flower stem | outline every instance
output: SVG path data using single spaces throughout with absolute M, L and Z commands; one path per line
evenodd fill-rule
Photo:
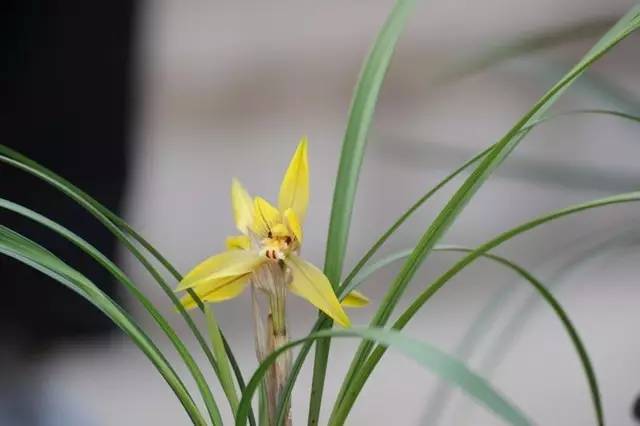
M 286 321 L 286 286 L 284 270 L 280 268 L 278 272 L 274 274 L 275 281 L 274 290 L 269 296 L 270 312 L 268 317 L 267 338 L 269 348 L 269 352 L 273 352 L 289 342 Z M 271 426 L 275 426 L 277 411 L 277 405 L 284 388 L 291 369 L 292 359 L 291 354 L 288 350 L 278 358 L 271 368 L 267 381 L 268 409 Z M 292 423 L 290 410 L 290 406 L 286 406 L 287 413 L 284 424 L 286 426 L 291 426 Z
M 273 262 L 265 265 L 254 274 L 251 288 L 257 360 L 261 363 L 272 353 L 288 343 L 288 336 L 286 320 L 286 298 L 291 274 L 283 262 Z M 267 426 L 276 426 L 279 400 L 285 388 L 288 377 L 291 371 L 292 359 L 290 351 L 284 351 L 269 368 L 262 385 L 263 390 L 260 396 L 261 408 L 266 406 Z M 258 296 L 258 291 L 266 295 L 268 306 L 268 314 L 264 316 Z M 285 408 L 286 412 L 284 426 L 292 426 L 290 403 Z

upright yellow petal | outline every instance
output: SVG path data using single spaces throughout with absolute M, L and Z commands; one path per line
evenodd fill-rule
M 282 223 L 282 219 L 279 211 L 267 201 L 260 197 L 256 197 L 253 206 L 253 220 L 251 228 L 258 235 L 264 238 L 268 236 L 269 232 L 278 224 Z
M 316 267 L 292 254 L 290 254 L 285 261 L 290 268 L 292 272 L 293 279 L 289 289 L 295 294 L 304 298 L 328 315 L 337 323 L 344 327 L 350 327 L 350 321 L 344 310 L 340 304 L 327 277 Z
M 293 156 L 282 182 L 279 197 L 279 208 L 282 213 L 289 208 L 293 209 L 297 215 L 302 224 L 304 221 L 308 205 L 309 193 L 309 172 L 307 150 L 307 146 L 308 142 L 306 137 L 303 137 L 300 142 Z
M 221 278 L 244 275 L 253 271 L 266 261 L 267 259 L 251 251 L 237 250 L 231 250 L 218 254 L 207 259 L 199 264 L 183 278 L 176 290 L 179 291 L 198 286 L 207 284 Z
M 342 301 L 342 306 L 352 308 L 358 308 L 366 306 L 369 302 L 369 299 L 363 294 L 359 292 L 354 290 L 348 294 Z
M 251 274 L 247 274 L 239 276 L 223 278 L 215 280 L 205 285 L 196 287 L 194 291 L 203 302 L 221 302 L 236 297 L 241 294 L 246 287 Z M 187 309 L 191 309 L 197 306 L 195 301 L 188 293 L 180 299 L 181 304 Z
M 302 243 L 303 233 L 302 228 L 298 219 L 297 215 L 293 209 L 290 208 L 284 211 L 284 215 L 288 229 L 292 232 L 299 242 Z
M 248 250 L 251 246 L 251 241 L 249 237 L 245 235 L 241 235 L 237 236 L 230 236 L 226 238 L 226 248 L 229 250 Z
M 246 190 L 238 180 L 234 178 L 232 181 L 231 193 L 232 205 L 234 217 L 238 230 L 244 234 L 246 234 L 248 229 L 251 225 L 253 217 L 253 203 L 250 196 Z

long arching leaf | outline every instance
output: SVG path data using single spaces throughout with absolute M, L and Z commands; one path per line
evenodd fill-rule
M 640 27 L 640 5 L 635 5 L 624 17 L 557 83 L 516 123 L 484 158 L 449 201 L 425 232 L 383 299 L 371 323 L 372 327 L 385 325 L 409 283 L 433 247 L 452 224 L 469 201 L 491 174 L 510 154 L 529 132 L 522 129 L 542 117 L 545 113 L 576 79 L 580 76 L 596 61 L 612 48 Z M 363 341 L 354 357 L 342 386 L 331 418 L 345 421 L 350 405 L 355 401 L 356 393 L 348 391 L 355 375 L 372 349 L 373 343 Z
M 164 356 L 157 347 L 126 312 L 85 277 L 49 252 L 21 235 L 0 224 L 0 253 L 7 255 L 49 276 L 72 290 L 87 300 L 99 309 L 127 334 L 156 367 L 172 389 L 184 407 L 194 424 L 205 426 L 206 422 L 202 417 L 185 386 Z
M 369 131 L 381 87 L 386 74 L 397 42 L 416 0 L 397 0 L 385 23 L 381 29 L 365 62 L 354 90 L 347 126 L 343 140 L 338 172 L 335 184 L 326 249 L 324 271 L 335 290 L 340 282 L 357 185 Z M 324 340 L 317 343 L 310 399 L 308 425 L 316 426 L 318 422 L 330 345 L 330 340 Z
M 174 267 L 149 243 L 131 228 L 127 223 L 90 196 L 67 180 L 49 170 L 43 166 L 8 147 L 0 144 L 0 161 L 6 164 L 26 172 L 45 182 L 66 195 L 86 210 L 93 216 L 127 248 L 151 275 L 174 305 L 195 337 L 224 387 L 229 388 L 234 384 L 225 384 L 221 378 L 214 355 L 191 317 L 182 306 L 171 288 L 160 274 L 138 247 L 130 240 L 130 236 L 146 249 L 179 281 L 181 276 Z M 244 381 L 236 360 L 223 335 L 224 344 L 241 391 L 244 387 Z M 254 416 L 251 412 L 250 419 L 251 426 L 255 425 Z M 191 296 L 198 302 L 199 297 L 192 292 Z M 225 389 L 226 394 L 236 391 L 233 389 Z M 204 312 L 203 304 L 199 303 L 200 310 Z
M 542 283 L 524 268 L 506 258 L 489 253 L 482 253 L 481 256 L 488 258 L 511 269 L 523 278 L 525 282 L 531 284 L 544 301 L 550 306 L 563 325 L 572 343 L 581 362 L 589 388 L 598 424 L 604 424 L 604 417 L 600 392 L 594 369 L 591 362 L 584 344 L 580 338 L 577 330 L 570 320 L 564 309 L 561 305 Z M 371 274 L 377 270 L 394 262 L 410 256 L 412 250 L 404 250 L 391 255 L 374 264 L 360 275 L 353 280 L 352 285 L 343 290 L 347 293 L 354 290 Z M 473 249 L 460 246 L 446 245 L 434 247 L 433 251 L 444 252 L 453 252 L 472 253 Z
M 478 258 L 494 248 L 518 235 L 529 231 L 541 225 L 563 217 L 591 209 L 609 205 L 640 201 L 640 192 L 633 192 L 604 198 L 589 202 L 568 207 L 539 217 L 503 233 L 478 247 L 456 263 L 417 296 L 411 304 L 400 316 L 393 325 L 394 329 L 401 330 L 427 301 L 459 272 Z M 343 406 L 343 411 L 352 405 L 367 379 L 385 352 L 386 348 L 378 346 L 365 361 L 358 372 L 354 377 L 349 393 L 348 405 Z
M 637 249 L 639 242 L 636 225 L 620 230 L 610 238 L 584 250 L 575 253 L 568 259 L 558 264 L 549 278 L 545 280 L 554 291 L 566 282 L 567 276 L 578 272 L 581 267 L 598 257 L 604 261 L 608 258 L 619 260 L 623 253 L 633 253 Z M 483 353 L 481 359 L 478 363 L 478 369 L 485 377 L 490 378 L 508 352 L 509 349 L 538 308 L 540 303 L 540 298 L 535 294 L 531 294 L 520 305 L 509 318 L 505 320 L 504 327 Z M 457 346 L 465 351 L 460 359 L 468 359 L 475 346 L 476 342 L 482 338 L 489 326 L 485 318 L 497 314 L 501 307 L 485 306 L 482 311 L 484 317 L 478 316 L 478 328 L 468 331 Z M 436 391 L 431 399 L 431 406 L 446 403 L 449 394 L 441 388 L 440 392 Z M 462 419 L 468 417 L 472 407 L 464 406 L 455 410 L 457 419 Z M 422 424 L 436 424 L 440 409 L 435 409 Z M 460 357 L 461 352 L 455 351 L 456 355 Z M 508 296 L 514 293 L 508 291 Z
M 58 234 L 75 245 L 95 260 L 132 294 L 152 317 L 172 343 L 190 371 L 199 389 L 213 423 L 218 425 L 222 422 L 217 404 L 209 386 L 203 374 L 189 351 L 174 330 L 149 299 L 142 293 L 134 282 L 116 265 L 93 246 L 73 232 L 51 220 L 25 207 L 7 200 L 0 198 L 0 207 L 18 214 L 44 226 Z
M 272 352 L 260 365 L 248 383 L 246 391 L 241 400 L 236 421 L 236 426 L 245 426 L 248 412 L 253 396 L 263 379 L 269 368 L 282 353 L 309 340 L 352 337 L 371 340 L 386 347 L 390 347 L 417 362 L 437 375 L 454 384 L 498 415 L 502 419 L 512 425 L 531 425 L 530 421 L 523 415 L 521 411 L 499 394 L 490 384 L 467 368 L 464 364 L 429 344 L 409 338 L 396 331 L 372 328 L 362 329 L 353 328 L 341 330 L 325 330 L 314 333 L 302 339 L 291 342 Z
M 364 268 L 368 263 L 390 237 L 423 205 L 437 192 L 488 153 L 495 146 L 493 145 L 474 156 L 439 182 L 413 204 L 379 237 L 373 245 L 357 263 L 342 283 L 338 295 L 346 295 L 353 281 L 372 271 Z M 313 342 L 310 341 L 303 345 L 293 364 L 292 369 L 282 393 L 282 398 L 278 406 L 278 424 L 282 423 L 285 413 L 284 408 L 288 402 L 295 382 Z M 526 129 L 530 129 L 538 125 L 567 115 L 594 114 L 600 114 L 632 120 L 636 122 L 640 121 L 640 117 L 623 112 L 611 110 L 576 110 L 563 112 L 544 117 L 528 125 Z M 326 319 L 320 318 L 311 329 L 310 333 L 317 331 L 327 324 Z

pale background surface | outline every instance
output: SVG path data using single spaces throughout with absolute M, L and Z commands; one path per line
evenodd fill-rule
M 333 183 L 352 87 L 365 54 L 391 6 L 391 1 L 255 4 L 159 1 L 148 2 L 143 18 L 139 80 L 142 103 L 135 132 L 135 172 L 127 209 L 129 220 L 183 270 L 222 247 L 223 238 L 233 231 L 228 195 L 231 177 L 239 176 L 252 193 L 275 199 L 281 176 L 300 135 L 307 134 L 311 140 L 312 198 L 306 230 L 305 255 L 321 265 Z M 360 183 L 347 263 L 351 266 L 382 231 L 414 200 L 455 167 L 501 135 L 543 93 L 549 82 L 539 70 L 552 60 L 566 70 L 586 49 L 589 43 L 575 43 L 550 55 L 515 61 L 448 86 L 430 87 L 429 81 L 447 62 L 530 31 L 553 28 L 584 19 L 622 14 L 631 1 L 551 0 L 524 2 L 490 0 L 482 2 L 421 2 L 402 38 L 381 98 Z M 573 203 L 637 188 L 640 177 L 638 127 L 609 117 L 571 117 L 545 126 L 529 136 L 502 170 L 480 192 L 445 238 L 445 242 L 474 245 L 537 214 Z M 620 246 L 569 274 L 556 294 L 567 308 L 589 348 L 601 385 L 609 425 L 631 425 L 630 405 L 640 391 L 640 344 L 636 326 L 640 320 L 637 246 Z M 176 400 L 141 354 L 125 340 L 95 346 L 67 347 L 39 374 L 51 384 L 52 394 L 67 396 L 102 425 L 175 425 L 189 423 Z M 573 350 L 556 317 L 540 304 L 490 380 L 541 425 L 593 425 L 587 386 Z M 451 352 L 493 291 L 501 287 L 524 286 L 509 272 L 482 261 L 456 279 L 424 308 L 407 332 Z M 390 352 L 368 384 L 348 422 L 355 425 L 422 425 L 425 407 L 438 380 L 414 364 Z M 568 219 L 522 237 L 498 250 L 531 268 L 541 279 L 551 279 L 562 260 L 581 251 L 575 240 L 599 229 L 598 240 L 622 231 L 632 237 L 638 206 L 611 207 Z M 254 366 L 249 301 L 246 296 L 218 307 L 218 316 L 248 375 Z M 599 74 L 614 77 L 626 89 L 640 95 L 638 80 L 638 36 L 627 41 L 595 68 Z M 500 422 L 482 407 L 468 412 L 466 396 L 457 395 L 444 411 L 443 424 L 495 425 Z M 528 288 L 516 293 L 469 363 L 482 374 L 489 349 L 509 318 L 532 293 Z M 383 252 L 406 248 L 422 233 L 445 198 L 441 196 L 409 222 Z M 328 409 L 354 345 L 351 341 L 334 344 L 324 408 Z M 425 265 L 409 292 L 413 295 L 456 257 L 436 253 Z M 310 326 L 315 314 L 308 304 L 293 299 L 292 335 L 300 335 Z M 610 106 L 599 99 L 574 90 L 559 106 L 559 110 Z M 310 369 L 302 373 L 294 399 L 294 419 L 306 416 Z M 378 301 L 396 268 L 388 268 L 367 285 L 366 293 Z M 154 285 L 134 262 L 123 258 L 133 277 L 150 288 Z M 373 307 L 353 314 L 355 324 L 364 324 Z M 158 291 L 150 291 L 168 314 L 171 310 Z

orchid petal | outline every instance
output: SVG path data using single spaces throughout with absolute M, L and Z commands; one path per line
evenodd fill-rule
M 201 286 L 196 287 L 195 292 L 203 302 L 221 302 L 239 296 L 247 286 L 251 273 L 239 276 L 222 278 Z M 198 305 L 195 301 L 188 293 L 180 299 L 181 304 L 187 309 L 192 309 Z
M 284 215 L 288 228 L 293 234 L 301 244 L 303 236 L 302 228 L 298 219 L 297 215 L 293 209 L 289 208 L 290 209 L 285 210 Z
M 281 212 L 285 211 L 289 208 L 293 209 L 296 213 L 300 222 L 304 222 L 308 204 L 309 194 L 309 171 L 307 149 L 308 142 L 306 137 L 303 137 L 300 142 L 292 158 L 281 185 L 278 204 Z
M 356 308 L 364 307 L 369 304 L 369 299 L 363 294 L 359 292 L 354 290 L 348 294 L 342 301 L 341 303 L 343 307 Z
M 279 211 L 267 201 L 260 197 L 256 197 L 253 204 L 253 220 L 251 228 L 258 236 L 265 238 L 267 237 L 272 228 L 281 222 L 281 216 Z
M 232 181 L 231 194 L 233 212 L 236 225 L 239 231 L 246 235 L 248 230 L 251 225 L 253 218 L 253 203 L 251 198 L 246 190 L 238 180 L 234 178 Z
M 318 268 L 290 253 L 285 262 L 292 271 L 292 281 L 290 285 L 290 290 L 295 294 L 305 299 L 329 316 L 337 323 L 344 327 L 350 327 L 350 321 L 348 317 L 340 304 L 328 279 Z
M 226 248 L 229 250 L 248 250 L 251 246 L 251 241 L 249 237 L 245 235 L 240 235 L 238 236 L 231 236 L 227 237 L 226 242 Z
M 213 256 L 205 260 L 198 265 L 183 278 L 176 290 L 179 291 L 210 283 L 221 278 L 244 275 L 253 271 L 267 260 L 253 251 L 235 250 L 229 250 Z

